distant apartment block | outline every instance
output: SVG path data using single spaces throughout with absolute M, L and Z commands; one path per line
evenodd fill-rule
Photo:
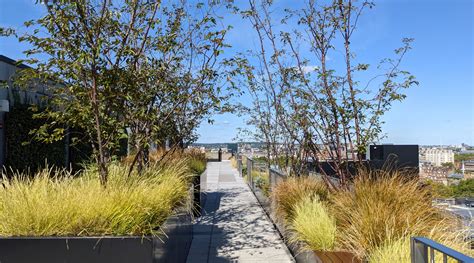
M 436 166 L 441 166 L 441 164 L 446 163 L 454 163 L 454 154 L 453 150 L 449 149 L 437 148 L 420 148 L 420 161 L 430 162 L 431 163 Z
M 429 180 L 447 185 L 448 183 L 448 177 L 450 173 L 450 169 L 446 167 L 435 166 L 435 165 L 430 162 L 422 162 L 420 167 L 420 171 L 419 174 L 420 178 Z
M 474 175 L 474 160 L 470 160 L 466 161 L 463 161 L 461 165 L 461 170 L 463 174 L 467 174 Z

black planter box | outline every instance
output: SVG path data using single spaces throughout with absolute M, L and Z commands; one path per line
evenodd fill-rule
M 181 214 L 168 219 L 163 228 L 167 236 L 164 236 L 159 238 L 146 236 L 142 237 L 138 236 L 74 237 L 18 237 L 0 238 L 0 263 L 46 262 L 50 263 L 101 262 L 112 262 L 116 263 L 127 262 L 141 262 L 145 263 L 164 262 L 186 262 L 187 257 L 192 239 L 192 222 L 190 214 Z

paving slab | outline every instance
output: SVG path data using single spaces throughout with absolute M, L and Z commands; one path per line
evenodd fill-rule
M 194 236 L 187 261 L 189 263 L 206 262 L 210 263 L 219 262 L 269 262 L 274 263 L 295 262 L 289 251 L 252 193 L 236 169 L 232 167 L 229 161 L 221 162 L 208 162 L 205 177 L 201 182 L 206 195 L 206 201 L 203 208 L 203 215 L 196 222 L 194 226 Z

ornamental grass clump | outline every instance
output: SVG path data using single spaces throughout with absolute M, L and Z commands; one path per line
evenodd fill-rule
M 206 162 L 202 162 L 204 161 L 198 159 L 190 158 L 188 161 L 188 165 L 191 171 L 194 175 L 201 175 L 206 169 Z
M 275 213 L 278 219 L 283 221 L 285 223 L 291 223 L 294 217 L 294 209 L 296 204 L 297 204 L 306 198 L 316 199 L 325 202 L 328 198 L 328 190 L 324 183 L 316 178 L 309 176 L 303 176 L 299 177 L 291 177 L 280 183 L 272 190 L 271 197 Z
M 291 228 L 294 233 L 291 237 L 290 241 L 294 243 L 302 244 L 305 249 L 316 251 L 330 251 L 334 249 L 336 244 L 336 223 L 334 217 L 330 215 L 326 206 L 321 201 L 307 197 L 298 203 L 294 208 L 294 218 L 291 225 Z
M 188 201 L 188 179 L 189 173 L 184 160 L 167 166 L 151 167 L 140 175 L 134 173 L 127 177 L 127 167 L 116 164 L 109 166 L 109 180 L 105 189 L 100 183 L 96 169 L 88 169 L 79 178 L 65 172 L 55 172 L 50 169 L 41 171 L 32 178 L 25 177 L 20 174 L 15 175 L 12 179 L 3 178 L 3 186 L 0 190 L 0 236 L 84 236 L 159 235 L 161 226 L 177 207 L 184 206 Z
M 231 157 L 230 160 L 231 166 L 236 169 L 238 169 L 238 167 L 237 158 L 235 157 Z
M 428 189 L 421 187 L 418 181 L 407 175 L 399 172 L 367 171 L 361 171 L 350 189 L 345 190 L 335 193 L 331 201 L 331 213 L 335 216 L 338 229 L 338 241 L 341 246 L 356 254 L 360 258 L 368 258 L 371 253 L 392 242 L 395 247 L 399 244 L 397 240 L 411 236 L 425 236 L 435 238 L 450 233 L 456 234 L 457 220 L 439 209 L 432 206 Z
M 372 251 L 368 257 L 368 263 L 390 263 L 394 262 L 405 263 L 410 263 L 411 261 L 410 237 L 408 235 L 397 240 L 391 240 L 386 242 L 381 246 Z M 467 232 L 463 231 L 457 231 L 451 232 L 441 229 L 436 229 L 436 228 L 431 231 L 434 236 L 429 235 L 428 237 L 443 245 L 470 256 L 474 256 L 474 251 L 469 248 L 469 244 L 465 240 Z M 443 262 L 443 255 L 439 252 L 435 252 L 435 262 Z M 457 263 L 458 261 L 448 257 L 448 263 Z

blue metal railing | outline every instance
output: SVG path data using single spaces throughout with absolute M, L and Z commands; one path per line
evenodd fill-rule
M 460 263 L 474 263 L 474 258 L 470 257 L 452 249 L 434 241 L 430 239 L 422 237 L 411 237 L 411 263 L 435 263 L 435 251 L 440 252 L 443 257 L 443 263 L 447 263 L 449 258 L 455 259 Z

